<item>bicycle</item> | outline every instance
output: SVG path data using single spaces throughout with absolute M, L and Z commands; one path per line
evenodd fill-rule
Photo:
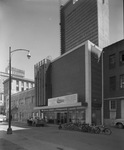
M 96 126 L 97 130 L 97 133 L 102 133 L 106 135 L 111 135 L 112 133 L 111 129 L 106 127 L 103 125 L 98 125 L 100 126 Z
M 90 132 L 90 128 L 91 129 L 89 125 L 90 124 L 83 123 L 81 129 L 82 132 Z
M 63 124 L 63 127 L 61 128 L 68 130 L 80 131 L 81 125 L 78 123 L 74 123 L 71 122 Z

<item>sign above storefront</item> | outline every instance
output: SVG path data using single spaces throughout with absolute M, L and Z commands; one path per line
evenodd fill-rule
M 78 101 L 78 95 L 76 94 L 71 94 L 73 95 L 69 95 L 58 97 L 48 99 L 48 106 L 54 106 L 64 104 L 71 104 L 79 102 Z

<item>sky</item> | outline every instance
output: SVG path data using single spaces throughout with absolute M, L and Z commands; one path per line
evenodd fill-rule
M 31 58 L 27 60 L 27 53 L 22 51 L 12 53 L 12 66 L 19 69 L 25 70 L 25 77 L 30 79 L 34 79 L 34 65 L 45 58 L 49 57 L 53 60 L 59 56 L 60 56 L 60 29 L 59 25 L 60 19 L 59 0 L 0 0 L 0 71 L 5 71 L 5 69 L 8 65 L 9 57 L 9 46 L 12 50 L 19 49 L 25 49 L 30 50 Z M 110 8 L 110 44 L 123 39 L 123 31 L 122 27 L 123 27 L 122 19 L 123 15 L 122 10 L 122 0 L 109 0 Z M 61 0 L 61 3 L 64 4 L 68 0 Z

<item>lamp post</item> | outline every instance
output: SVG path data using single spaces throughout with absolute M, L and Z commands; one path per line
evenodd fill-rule
M 29 60 L 31 56 L 30 53 L 30 51 L 25 49 L 16 49 L 11 51 L 11 47 L 9 47 L 9 121 L 8 125 L 7 134 L 12 134 L 11 121 L 12 117 L 11 112 L 11 55 L 13 52 L 20 51 L 27 51 L 28 53 L 27 57 L 28 57 Z

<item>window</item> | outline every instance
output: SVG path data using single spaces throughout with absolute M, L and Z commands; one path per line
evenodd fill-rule
M 16 80 L 16 91 L 19 91 L 19 82 L 20 81 Z
M 119 59 L 120 65 L 124 65 L 124 50 L 122 51 L 120 51 L 119 55 Z
M 21 91 L 24 91 L 24 87 L 23 88 L 22 86 Z
M 109 83 L 110 87 L 110 91 L 115 91 L 116 89 L 116 77 L 114 76 L 112 77 L 110 77 Z
M 31 88 L 33 88 L 33 83 L 31 83 Z
M 19 87 L 17 85 L 16 90 L 17 91 L 19 91 Z
M 4 94 L 0 93 L 0 100 L 2 100 L 2 95 Z
M 124 89 L 124 74 L 122 75 L 120 75 L 120 88 L 123 89 Z
M 111 55 L 109 57 L 109 69 L 115 68 L 115 54 Z
M 110 103 L 110 110 L 116 110 L 116 101 L 115 100 L 111 100 Z
M 21 90 L 22 91 L 24 91 L 24 81 L 22 81 Z
M 30 83 L 26 82 L 26 87 L 27 91 L 29 88 L 29 84 Z
M 16 80 L 16 86 L 19 86 L 19 82 L 20 81 Z

